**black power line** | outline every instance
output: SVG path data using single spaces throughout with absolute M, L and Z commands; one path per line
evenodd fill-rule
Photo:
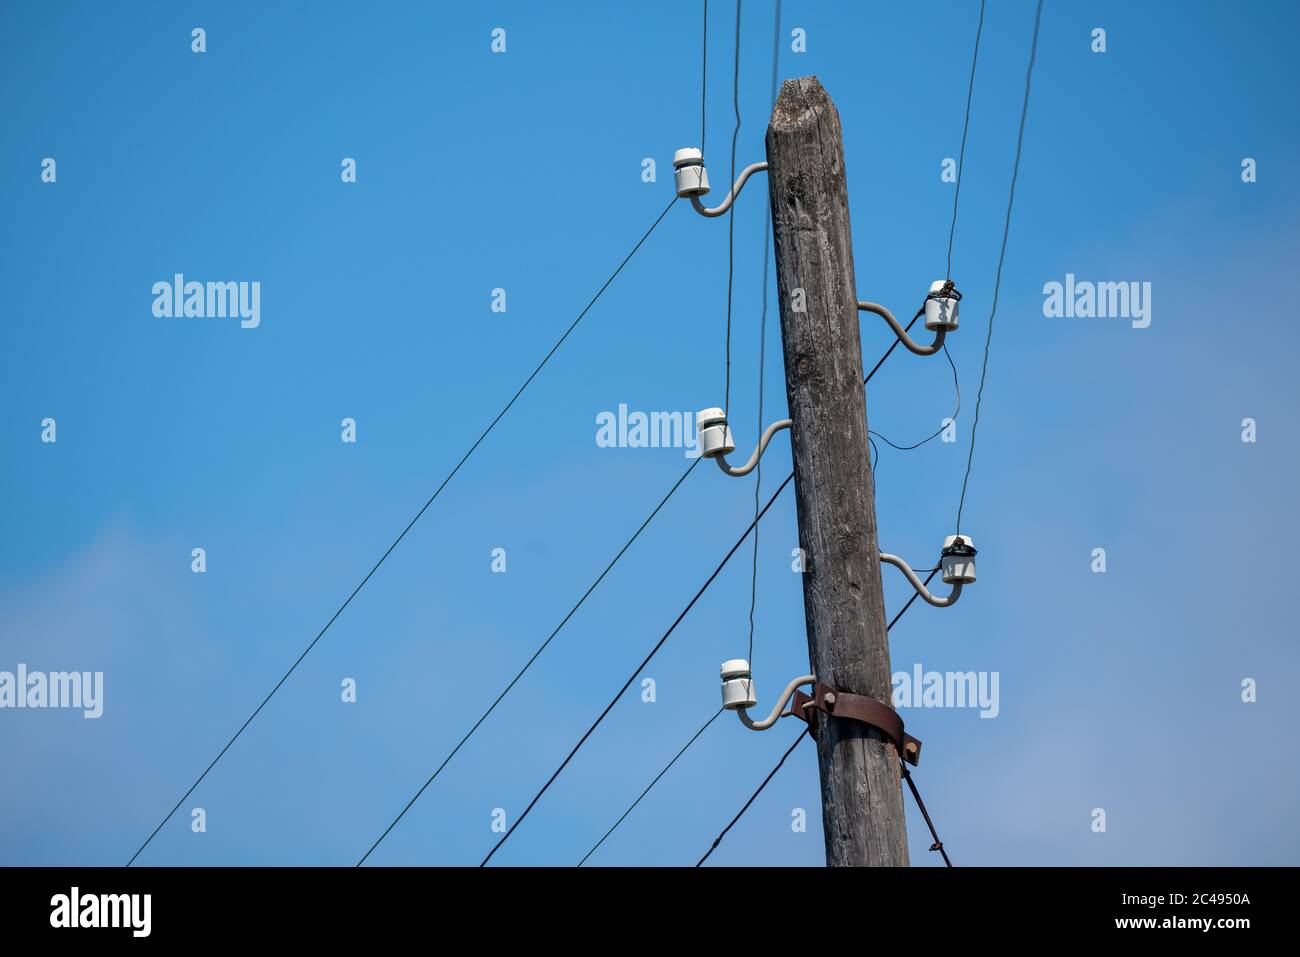
M 1037 4 L 1019 125 L 1003 233 L 995 277 L 995 283 L 983 357 L 983 361 L 966 468 L 956 519 L 956 533 L 960 536 L 962 513 L 975 450 L 976 431 L 979 423 L 982 394 L 986 378 L 993 327 L 998 301 L 1002 271 L 1006 252 L 1022 149 L 1024 133 L 1043 4 L 1041 0 Z
M 881 357 L 868 373 L 864 376 L 863 383 L 865 386 L 898 346 L 901 341 L 901 337 L 896 337 Z M 910 333 L 911 330 L 924 313 L 924 305 L 917 311 L 904 329 L 904 333 Z
M 941 434 L 948 426 L 944 425 L 925 438 L 913 444 L 905 446 L 897 445 L 881 433 L 869 429 L 869 434 L 877 437 L 891 447 L 899 451 L 909 451 L 914 450 L 928 443 Z M 952 371 L 956 401 L 955 410 L 949 418 L 948 423 L 955 422 L 959 414 L 961 405 L 961 395 L 957 369 L 945 343 L 942 350 L 949 363 Z
M 955 233 L 959 195 L 963 176 L 964 156 L 967 140 L 976 68 L 985 10 L 985 0 L 981 0 L 980 8 L 971 66 L 958 162 L 957 181 L 954 193 L 953 210 L 948 241 L 945 279 L 951 279 L 951 268 L 953 241 Z
M 579 862 L 577 866 L 581 867 L 617 828 L 637 806 L 640 802 L 676 762 L 713 723 L 722 714 L 724 709 L 719 708 L 696 732 L 640 793 L 640 794 Z
M 685 617 L 707 590 L 761 519 L 771 507 L 784 489 L 794 478 L 793 470 L 776 490 L 755 519 L 738 539 L 667 630 L 627 679 L 586 732 L 582 736 L 546 782 L 528 804 L 520 815 L 480 863 L 480 867 L 485 866 L 523 821 L 556 779 L 610 712 L 627 689 L 658 652 Z
M 524 665 L 417 791 L 400 812 L 358 861 L 356 866 L 361 866 L 444 769 L 524 675 L 547 647 L 584 603 L 682 484 L 699 462 L 697 457 L 652 511 L 560 622 L 534 652 Z
M 965 106 L 957 169 L 957 175 L 947 248 L 945 279 L 951 279 L 952 252 L 958 216 L 959 196 L 963 178 L 964 158 L 968 137 L 975 76 L 985 11 L 985 0 L 981 0 L 968 83 L 968 91 Z M 927 443 L 942 433 L 942 427 L 930 436 L 912 445 L 898 446 L 880 433 L 874 433 L 890 446 L 900 451 L 911 451 Z M 954 422 L 960 410 L 961 398 L 956 367 L 945 343 L 944 352 L 952 368 L 956 398 L 956 409 L 951 417 Z M 906 328 L 908 333 L 922 313 L 923 309 L 915 315 Z M 898 344 L 897 339 L 878 363 L 876 369 Z M 874 367 L 864 380 L 864 384 L 875 371 Z
M 800 732 L 776 765 L 768 774 L 748 800 L 715 839 L 704 855 L 700 858 L 695 867 L 701 867 L 721 842 L 725 836 L 749 808 L 780 769 L 799 744 L 809 729 L 801 728 Z
M 667 214 L 676 200 L 675 196 L 659 215 L 521 385 L 438 486 L 433 493 L 310 643 L 189 788 L 163 818 L 127 863 L 129 868 L 180 806 L 184 803 L 292 674 L 427 510 L 554 355 Z
M 953 865 L 938 835 L 934 824 L 922 799 L 919 791 L 905 762 L 900 760 L 901 775 L 906 781 L 933 839 L 930 851 L 938 851 L 947 867 L 951 868 Z
M 887 631 L 891 630 L 894 625 L 919 597 L 919 592 L 914 592 L 903 607 L 887 625 Z M 927 587 L 935 574 L 939 571 L 939 567 L 930 570 L 930 574 L 924 579 L 923 584 Z
M 724 413 L 729 412 L 730 376 L 731 359 L 730 354 L 734 273 L 734 242 L 735 194 L 728 211 L 728 268 L 725 351 Z M 735 182 L 736 172 L 736 146 L 741 124 L 739 101 L 740 43 L 741 33 L 741 0 L 736 1 L 735 48 L 733 84 L 733 108 L 735 119 L 730 157 L 730 184 Z
M 701 94 L 701 118 L 700 151 L 703 156 L 705 145 L 706 124 L 707 74 L 708 28 L 708 0 L 704 0 L 703 5 L 702 51 Z
M 759 337 L 758 394 L 757 400 L 756 435 L 762 435 L 764 428 L 764 399 L 766 328 L 768 309 L 769 254 L 772 232 L 770 227 L 771 207 L 768 202 L 763 219 L 762 292 Z M 748 645 L 747 658 L 753 665 L 753 653 L 759 548 L 759 531 L 756 527 L 753 540 L 751 578 L 751 600 L 748 619 Z M 769 90 L 769 101 L 774 104 L 776 97 L 780 44 L 781 0 L 777 0 L 774 14 L 773 51 Z M 760 456 L 755 468 L 754 497 L 754 511 L 756 516 L 760 506 L 762 473 L 762 457 Z

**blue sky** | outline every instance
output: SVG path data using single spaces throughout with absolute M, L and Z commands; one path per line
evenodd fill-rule
M 0 13 L 2 278 L 0 669 L 104 671 L 104 717 L 54 710 L 0 710 L 0 864 L 123 864 L 345 598 L 672 196 L 671 153 L 699 141 L 700 8 L 587 3 L 338 6 L 22 3 Z M 904 713 L 926 750 L 916 778 L 956 864 L 1295 864 L 1297 646 L 1285 567 L 1297 536 L 1295 326 L 1288 315 L 1297 236 L 1296 9 L 1288 4 L 1047 2 L 964 527 L 980 546 L 980 578 L 953 610 L 914 606 L 891 634 L 893 668 L 999 672 L 1000 715 L 934 708 Z M 595 417 L 605 409 L 690 410 L 721 404 L 728 227 L 678 204 L 537 380 L 139 861 L 146 864 L 353 864 L 689 464 L 679 449 L 598 448 Z M 492 809 L 515 817 L 730 547 L 752 514 L 754 487 L 702 464 L 518 686 L 370 859 L 373 864 L 476 864 L 493 844 Z M 859 294 L 909 314 L 943 266 L 953 191 L 939 165 L 958 150 L 977 5 L 785 2 L 779 76 L 817 75 L 837 104 L 844 129 Z M 973 104 L 954 254 L 963 325 L 949 340 L 964 394 L 957 442 L 882 454 L 876 482 L 882 547 L 922 563 L 951 531 L 967 452 L 1028 52 L 1033 3 L 989 3 Z M 655 703 L 630 690 L 493 863 L 574 864 L 718 704 L 717 664 L 746 651 L 749 549 L 736 557 L 651 664 Z M 591 860 L 591 864 L 693 864 L 775 762 L 796 729 L 754 734 L 724 715 Z M 754 662 L 763 702 L 808 665 L 789 490 L 762 522 Z M 815 754 L 802 746 L 710 860 L 721 865 L 822 863 Z M 737 202 L 731 415 L 739 446 L 753 445 L 766 183 L 759 179 Z M 948 365 L 897 351 L 868 388 L 869 424 L 902 445 L 930 433 L 953 408 Z M 151 286 L 180 272 L 193 279 L 261 282 L 261 325 L 153 316 Z M 763 158 L 772 44 L 772 3 L 744 3 L 737 165 Z M 1044 283 L 1087 279 L 1152 283 L 1152 323 L 1044 317 Z M 730 163 L 734 5 L 710 3 L 707 158 L 717 187 Z M 768 418 L 784 414 L 779 321 L 769 308 L 764 390 Z M 764 460 L 765 490 L 788 474 L 788 438 L 777 437 Z M 909 798 L 912 862 L 938 864 Z M 884 323 L 863 317 L 867 365 L 890 344 Z M 886 568 L 886 602 L 901 608 L 909 586 Z M 357 159 L 358 182 L 340 182 L 341 158 Z M 207 573 L 190 572 L 192 548 L 207 549 Z M 358 442 L 340 442 L 342 418 L 357 420 Z M 192 28 L 207 29 L 207 53 L 190 51 Z M 1258 160 L 1258 182 L 1242 183 L 1242 158 Z M 56 418 L 58 443 L 41 443 L 43 418 Z M 340 701 L 342 678 L 357 680 L 358 702 Z M 190 831 L 192 807 L 207 811 L 207 833 Z M 1107 52 L 1090 52 L 1092 28 L 1107 30 Z M 489 51 L 492 28 L 506 29 L 506 53 Z M 1095 547 L 1107 549 L 1106 574 L 1089 570 Z M 657 183 L 641 181 L 642 158 L 657 160 Z M 495 287 L 508 290 L 505 314 L 489 309 Z M 1257 420 L 1258 442 L 1240 441 L 1245 417 Z M 57 182 L 41 182 L 43 158 L 57 160 Z M 807 809 L 807 833 L 791 831 L 793 809 Z M 490 571 L 496 547 L 507 549 L 508 572 Z M 1258 681 L 1258 701 L 1241 702 L 1245 677 Z

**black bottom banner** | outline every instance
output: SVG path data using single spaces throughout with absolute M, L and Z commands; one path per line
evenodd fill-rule
M 1178 943 L 1200 938 L 1226 944 L 1258 931 L 1282 933 L 1291 921 L 1283 906 L 1295 877 L 1290 869 L 914 869 L 897 871 L 755 870 L 520 869 L 94 868 L 0 869 L 0 922 L 7 939 L 75 937 L 77 946 L 155 940 L 170 942 L 374 941 L 437 930 L 488 933 L 494 942 L 518 932 L 535 943 L 566 943 L 598 933 L 627 941 L 642 933 L 739 934 L 753 942 L 791 938 L 816 947 L 817 926 L 826 925 L 834 946 L 870 945 L 885 939 L 999 941 L 1053 934 L 1069 939 L 1101 936 Z

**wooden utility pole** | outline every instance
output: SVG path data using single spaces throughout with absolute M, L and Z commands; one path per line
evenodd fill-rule
M 810 662 L 818 680 L 837 689 L 890 703 L 891 674 L 881 577 L 872 474 L 869 465 L 865 395 L 841 127 L 835 106 L 815 76 L 785 81 L 767 130 L 766 147 L 788 400 L 791 419 L 799 540 L 806 556 L 803 583 Z M 817 734 L 827 866 L 907 866 L 908 858 L 898 757 L 893 744 L 875 727 L 813 711 L 820 726 Z

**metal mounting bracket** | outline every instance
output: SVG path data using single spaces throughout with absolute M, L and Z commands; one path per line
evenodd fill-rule
M 861 722 L 878 729 L 894 744 L 900 757 L 912 765 L 918 765 L 922 742 L 905 732 L 903 720 L 893 708 L 869 697 L 837 691 L 822 683 L 817 683 L 812 696 L 796 690 L 793 698 L 791 713 L 809 723 L 810 733 L 816 738 L 816 725 L 807 711 L 812 707 L 830 716 Z

